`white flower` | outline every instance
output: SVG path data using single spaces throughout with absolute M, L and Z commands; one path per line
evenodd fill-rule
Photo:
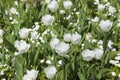
M 99 18 L 98 17 L 94 17 L 94 18 L 90 20 L 93 22 L 98 22 L 99 20 Z
M 47 64 L 51 64 L 52 63 L 51 60 L 47 60 L 46 62 Z
M 72 44 L 74 44 L 74 45 L 79 43 L 81 39 L 81 35 L 77 33 L 73 34 L 72 33 L 71 40 Z
M 4 77 L 2 80 L 6 80 Z
M 55 49 L 56 53 L 57 53 L 62 56 L 67 56 L 65 55 L 69 52 L 70 46 L 70 45 L 64 42 L 58 42 L 60 43 L 56 45 Z
M 2 37 L 4 33 L 4 32 L 1 28 L 0 30 L 0 37 Z
M 25 41 L 21 40 L 19 41 L 15 41 L 14 44 L 16 48 L 20 53 L 24 53 L 28 51 L 30 47 L 30 44 L 27 44 Z
M 32 31 L 31 34 L 31 38 L 34 39 L 38 39 L 39 35 L 37 31 Z
M 71 34 L 69 33 L 65 33 L 63 36 L 63 37 L 66 42 L 70 42 L 71 40 Z
M 112 76 L 116 76 L 116 73 L 115 72 L 111 72 Z
M 115 59 L 116 60 L 120 60 L 120 56 L 116 56 Z
M 54 20 L 54 17 L 50 15 L 46 15 L 42 16 L 42 19 L 41 19 L 44 25 L 48 26 L 53 24 Z
M 70 9 L 72 7 L 73 3 L 71 1 L 67 0 L 68 1 L 64 1 L 63 4 L 64 8 L 66 9 Z
M 45 0 L 45 4 L 46 2 L 47 4 L 51 2 L 51 0 Z
M 24 39 L 28 37 L 30 30 L 31 29 L 23 28 L 19 30 L 19 32 L 20 38 Z
M 32 70 L 28 71 L 30 70 L 27 70 L 27 74 L 25 76 L 24 74 L 23 80 L 36 80 L 36 79 L 38 75 L 38 72 L 40 72 L 33 69 Z
M 14 4 L 17 5 L 18 5 L 18 1 L 14 1 Z
M 103 11 L 105 7 L 103 4 L 98 4 L 98 11 Z
M 113 6 L 109 6 L 109 8 L 108 9 L 111 14 L 115 13 L 116 11 L 116 10 Z
M 10 13 L 12 14 L 16 14 L 17 12 L 16 8 L 12 7 L 11 9 L 10 7 Z
M 46 75 L 46 77 L 50 79 L 54 77 L 57 71 L 58 70 L 54 67 L 56 66 L 51 66 L 46 68 L 45 67 L 44 71 Z
M 39 71 L 34 70 L 33 68 L 32 70 L 28 71 L 30 70 L 27 70 L 27 75 L 33 80 L 35 80 L 37 78 L 38 74 Z
M 109 21 L 111 20 L 101 20 L 99 25 L 102 31 L 107 32 L 112 28 L 112 22 Z
M 107 44 L 108 48 L 112 49 L 113 47 L 112 48 L 113 43 L 110 39 L 108 42 L 108 46 Z
M 90 40 L 92 37 L 91 33 L 87 33 L 86 36 L 86 40 Z
M 97 48 L 93 50 L 95 53 L 95 59 L 98 60 L 102 58 L 103 54 L 103 49 L 101 49 Z
M 114 60 L 110 60 L 109 63 L 114 65 L 119 64 L 119 61 Z
M 23 76 L 22 80 L 32 80 L 27 74 Z
M 99 0 L 95 0 L 94 4 L 99 4 Z
M 65 10 L 60 10 L 60 12 L 59 10 L 60 14 L 65 14 Z
M 87 49 L 85 50 L 83 50 L 81 54 L 84 61 L 91 61 L 95 56 L 95 52 L 91 50 Z
M 55 0 L 51 1 L 50 4 L 49 2 L 47 7 L 51 10 L 49 11 L 54 12 L 58 9 L 58 2 Z
M 58 63 L 60 65 L 62 65 L 62 60 L 59 60 Z
M 18 21 L 16 19 L 12 19 L 14 20 L 10 23 L 13 24 L 18 24 Z
M 56 45 L 59 44 L 59 39 L 58 38 L 54 38 L 50 41 L 50 45 L 52 49 L 55 49 Z

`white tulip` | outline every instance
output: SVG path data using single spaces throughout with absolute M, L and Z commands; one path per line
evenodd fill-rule
M 49 11 L 54 12 L 58 9 L 58 2 L 55 0 L 51 1 L 50 4 L 49 2 L 47 7 L 51 10 Z
M 11 9 L 10 7 L 10 13 L 12 14 L 16 14 L 17 12 L 16 8 L 12 7 Z
M 19 30 L 19 32 L 20 38 L 24 39 L 28 37 L 30 30 L 31 29 L 23 28 Z
M 65 55 L 69 52 L 70 46 L 70 45 L 64 42 L 58 42 L 60 43 L 56 45 L 55 49 L 56 53 L 57 53 L 62 56 L 67 56 Z
M 23 80 L 36 80 L 36 79 L 38 75 L 38 72 L 40 72 L 33 69 L 31 70 L 27 70 L 27 74 L 23 76 Z
M 32 31 L 31 34 L 31 38 L 36 40 L 37 38 L 38 40 L 39 35 L 37 31 Z
M 38 74 L 39 71 L 34 70 L 33 68 L 32 70 L 28 71 L 30 70 L 27 70 L 27 75 L 33 80 L 35 80 L 37 78 Z
M 97 48 L 93 50 L 95 53 L 95 59 L 98 60 L 102 58 L 103 54 L 103 49 L 101 49 Z
M 50 41 L 50 45 L 52 49 L 55 49 L 56 45 L 59 44 L 59 39 L 58 38 L 54 38 Z
M 65 33 L 63 36 L 63 37 L 66 42 L 70 42 L 71 40 L 71 34 L 69 33 Z
M 57 71 L 58 70 L 54 67 L 56 66 L 51 66 L 46 68 L 45 67 L 44 71 L 46 75 L 46 77 L 50 79 L 54 77 Z
M 93 60 L 93 59 L 95 56 L 95 52 L 91 50 L 87 49 L 85 50 L 83 50 L 81 54 L 84 61 L 89 61 Z
M 41 19 L 44 25 L 48 26 L 53 24 L 54 21 L 54 17 L 48 14 L 49 15 L 45 15 L 41 17 L 43 18 Z
M 21 40 L 20 41 L 16 41 L 15 40 L 14 45 L 16 48 L 20 53 L 24 53 L 28 51 L 30 47 L 30 44 L 27 44 L 25 41 Z
M 109 21 L 111 20 L 101 20 L 99 25 L 102 31 L 107 32 L 112 28 L 112 22 Z
M 81 39 L 81 35 L 77 33 L 73 34 L 72 33 L 71 40 L 72 44 L 76 45 L 77 44 L 79 43 Z
M 64 8 L 66 9 L 70 9 L 72 7 L 73 3 L 71 1 L 67 0 L 68 1 L 64 1 L 63 4 Z
M 98 11 L 103 11 L 105 7 L 103 4 L 98 4 Z

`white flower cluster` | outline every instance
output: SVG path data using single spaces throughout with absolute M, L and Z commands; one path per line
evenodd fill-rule
M 84 61 L 89 61 L 93 60 L 94 57 L 96 60 L 100 60 L 102 58 L 103 54 L 103 50 L 98 48 L 97 48 L 93 50 L 91 50 L 87 49 L 83 50 L 81 54 Z
M 120 54 L 119 52 L 115 58 L 115 60 L 110 60 L 109 63 L 115 66 L 120 67 L 120 61 L 119 63 L 120 59 Z
M 72 34 L 72 36 L 70 33 L 66 33 L 63 35 L 63 39 L 67 42 L 71 42 L 69 41 L 73 42 L 71 43 L 75 45 L 79 43 L 81 39 L 81 35 L 77 33 Z
M 40 72 L 33 69 L 32 70 L 28 71 L 30 70 L 27 70 L 27 75 L 26 73 L 23 77 L 23 80 L 36 80 L 36 79 L 38 75 L 38 72 Z
M 70 45 L 64 42 L 60 41 L 58 40 L 60 39 L 54 38 L 50 41 L 50 44 L 51 48 L 55 50 L 56 52 L 57 53 L 62 56 L 67 56 L 65 55 L 69 52 L 70 48 Z

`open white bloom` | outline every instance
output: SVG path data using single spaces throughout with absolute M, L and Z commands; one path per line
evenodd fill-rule
M 103 11 L 105 7 L 103 4 L 98 4 L 98 11 Z
M 58 2 L 55 0 L 51 1 L 50 4 L 49 2 L 47 7 L 51 10 L 49 11 L 54 12 L 58 9 Z
M 71 1 L 67 0 L 68 1 L 64 1 L 63 4 L 64 8 L 66 9 L 70 9 L 72 7 L 73 3 Z
M 79 43 L 81 39 L 81 35 L 77 33 L 73 34 L 72 33 L 71 40 L 72 44 L 74 44 L 74 45 Z
M 28 71 L 30 70 L 27 70 L 27 74 L 25 76 L 24 74 L 23 80 L 36 80 L 36 79 L 38 75 L 38 72 L 40 72 L 33 69 L 32 70 Z
M 111 20 L 101 20 L 99 25 L 102 31 L 107 32 L 112 28 L 112 22 L 109 21 Z
M 108 9 L 111 14 L 115 13 L 116 11 L 116 10 L 113 6 L 109 6 L 109 8 Z
M 38 74 L 39 71 L 34 70 L 33 68 L 32 70 L 28 71 L 30 70 L 27 70 L 27 75 L 33 80 L 35 80 L 37 78 Z
M 37 31 L 32 31 L 31 34 L 31 38 L 36 40 L 37 39 L 39 38 L 39 35 Z
M 58 38 L 54 38 L 50 41 L 50 45 L 52 49 L 55 49 L 56 45 L 59 44 L 59 39 Z
M 14 45 L 16 48 L 20 53 L 24 53 L 28 51 L 30 47 L 30 44 L 28 44 L 23 40 L 18 41 L 18 40 L 14 42 Z
M 69 33 L 65 33 L 63 36 L 63 38 L 66 42 L 70 42 L 71 40 L 71 34 Z
M 84 61 L 91 61 L 95 56 L 95 52 L 91 50 L 87 49 L 85 50 L 83 50 L 81 54 Z
M 46 75 L 46 77 L 50 79 L 54 77 L 57 71 L 56 67 L 54 66 L 50 66 L 46 68 L 45 67 L 44 71 Z
M 24 39 L 28 37 L 30 30 L 31 29 L 23 28 L 19 30 L 19 32 L 20 38 Z
M 95 53 L 95 57 L 93 57 L 97 60 L 101 59 L 103 55 L 103 49 L 102 49 L 97 48 L 93 50 Z
M 67 56 L 65 55 L 69 52 L 70 46 L 70 45 L 64 42 L 58 42 L 60 43 L 56 45 L 55 49 L 56 53 L 57 53 L 62 56 Z
M 53 24 L 54 21 L 54 17 L 48 14 L 49 15 L 45 15 L 41 17 L 43 18 L 41 19 L 44 25 L 48 26 Z
M 10 7 L 10 13 L 12 14 L 16 14 L 17 12 L 16 8 L 12 7 L 11 9 Z

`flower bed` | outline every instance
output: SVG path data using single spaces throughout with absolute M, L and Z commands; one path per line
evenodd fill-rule
M 0 80 L 119 80 L 120 78 L 120 38 L 120 0 L 62 0 L 15 0 L 17 1 L 9 0 L 10 1 L 5 0 L 1 0 L 0 3 Z

